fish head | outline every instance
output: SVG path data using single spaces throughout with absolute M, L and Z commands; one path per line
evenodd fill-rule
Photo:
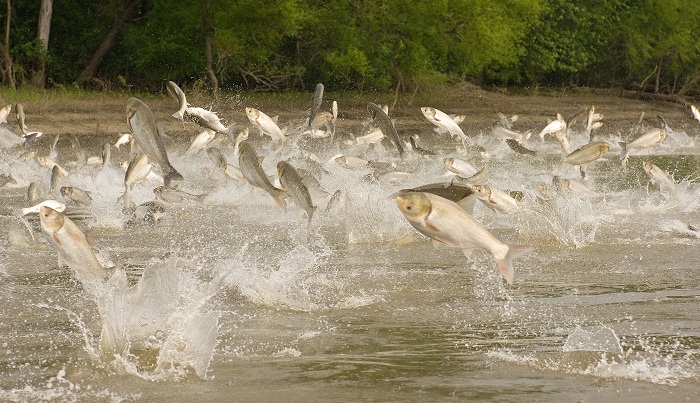
M 163 186 L 159 186 L 153 189 L 153 193 L 157 196 L 160 196 L 162 193 L 164 189 L 164 187 Z
M 287 163 L 284 161 L 280 161 L 277 163 L 277 167 L 278 175 L 280 179 L 284 176 L 285 176 L 285 172 L 287 168 Z
M 241 142 L 239 145 L 238 151 L 239 157 L 250 147 L 248 142 L 244 140 L 245 141 L 241 141 Z
M 60 188 L 60 192 L 62 196 L 70 198 L 72 196 L 73 192 L 73 188 L 71 187 L 64 186 Z
M 45 205 L 40 207 L 39 212 L 40 224 L 43 230 L 50 232 L 54 232 L 59 230 L 63 227 L 65 220 L 65 216 L 61 213 Z
M 258 118 L 259 114 L 259 112 L 257 109 L 250 107 L 246 107 L 245 110 L 246 114 L 249 119 L 254 121 L 254 120 Z
M 126 112 L 127 120 L 130 120 L 136 113 L 143 103 L 142 101 L 137 98 L 133 97 L 132 97 L 127 100 L 126 108 Z
M 451 168 L 453 165 L 455 161 L 454 158 L 450 157 L 443 159 L 443 162 L 446 167 Z
M 435 109 L 431 107 L 421 107 L 421 111 L 426 118 L 434 117 L 435 113 Z
M 663 141 L 666 137 L 667 135 L 665 131 L 664 130 L 660 130 L 659 133 L 659 143 Z
M 490 187 L 486 185 L 472 185 L 471 188 L 473 192 L 477 194 L 477 196 L 483 197 L 486 198 L 490 197 L 492 192 Z
M 643 161 L 642 163 L 643 165 L 643 169 L 648 173 L 652 171 L 654 165 L 653 164 L 653 163 L 647 161 Z
M 395 199 L 398 206 L 401 211 L 408 220 L 413 222 L 425 220 L 432 211 L 432 206 L 430 200 L 426 194 L 421 192 L 409 192 L 403 193 L 400 192 L 396 195 Z

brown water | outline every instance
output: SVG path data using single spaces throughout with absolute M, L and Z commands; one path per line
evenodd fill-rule
M 59 124 L 40 127 L 46 134 L 29 148 L 45 156 L 54 133 L 61 133 L 59 160 L 70 172 L 61 182 L 91 191 L 94 202 L 89 208 L 69 206 L 67 213 L 87 235 L 98 254 L 127 269 L 134 282 L 145 271 L 139 303 L 124 301 L 122 309 L 153 320 L 141 329 L 129 328 L 132 344 L 128 355 L 105 357 L 97 340 L 103 326 L 94 297 L 75 280 L 70 269 L 56 266 L 56 256 L 38 230 L 36 217 L 29 219 L 36 241 L 17 217 L 16 208 L 27 207 L 24 192 L 29 181 L 39 181 L 48 189 L 49 172 L 18 150 L 3 152 L 0 173 L 10 173 L 19 183 L 1 192 L 3 247 L 0 258 L 0 401 L 351 401 L 432 401 L 436 400 L 511 401 L 696 401 L 700 392 L 700 326 L 696 316 L 700 305 L 700 233 L 687 226 L 700 227 L 697 146 L 700 124 L 678 107 L 615 99 L 547 98 L 512 98 L 479 94 L 465 99 L 467 106 L 431 104 L 449 113 L 466 113 L 464 131 L 491 154 L 489 159 L 471 149 L 465 154 L 455 150 L 459 142 L 434 133 L 417 106 L 402 105 L 394 115 L 401 138 L 416 134 L 439 155 L 425 158 L 411 153 L 401 160 L 389 143 L 362 149 L 346 144 L 351 134 L 362 135 L 369 115 L 360 107 L 341 108 L 337 142 L 293 136 L 282 152 L 251 130 L 251 142 L 264 157 L 263 167 L 272 177 L 278 160 L 309 164 L 302 156 L 312 151 L 326 170 L 313 171 L 326 192 L 344 191 L 339 209 L 323 214 L 329 196 L 315 196 L 316 211 L 311 228 L 295 205 L 283 214 L 267 194 L 233 180 L 209 176 L 215 170 L 204 151 L 191 157 L 182 154 L 199 130 L 194 124 L 168 121 L 173 101 L 153 100 L 154 110 L 175 140 L 166 143 L 173 165 L 185 176 L 182 189 L 210 194 L 204 203 L 167 204 L 165 218 L 155 226 L 127 227 L 117 199 L 123 192 L 123 172 L 115 163 L 105 168 L 80 165 Z M 516 261 L 514 285 L 503 282 L 489 253 L 479 251 L 468 260 L 459 250 L 437 248 L 410 226 L 389 196 L 399 189 L 448 180 L 442 157 L 461 157 L 491 173 L 489 184 L 526 194 L 517 213 L 497 215 L 478 202 L 473 215 L 501 240 L 534 246 L 535 252 Z M 540 130 L 559 109 L 566 114 L 592 102 L 606 117 L 599 137 L 612 143 L 626 139 L 641 110 L 647 111 L 647 125 L 654 125 L 656 112 L 664 115 L 673 131 L 659 148 L 632 154 L 627 172 L 621 169 L 616 148 L 590 166 L 587 186 L 601 195 L 558 197 L 550 203 L 538 201 L 537 183 L 551 183 L 552 170 L 562 152 L 553 139 L 532 138 L 528 146 L 541 150 L 539 157 L 523 157 L 490 136 L 489 126 L 499 112 L 520 114 L 515 128 Z M 129 129 L 110 99 L 99 117 L 76 115 L 75 129 L 88 156 L 96 155 L 102 143 Z M 395 170 L 411 173 L 398 183 L 367 168 L 349 170 L 328 159 L 340 153 L 396 164 Z M 641 170 L 641 160 L 650 160 L 676 177 L 675 194 L 663 195 Z M 264 111 L 294 131 L 306 113 L 298 104 L 283 109 L 273 97 Z M 152 200 L 157 181 L 135 187 L 136 202 Z M 221 108 L 219 115 L 246 127 L 241 108 Z M 35 105 L 43 117 L 70 113 L 50 103 Z M 236 164 L 230 143 L 219 145 L 231 164 Z M 573 149 L 587 141 L 576 129 L 572 135 Z M 128 159 L 128 150 L 113 150 L 113 161 Z M 580 180 L 577 171 L 567 166 L 561 176 Z M 99 130 L 88 131 L 90 118 Z

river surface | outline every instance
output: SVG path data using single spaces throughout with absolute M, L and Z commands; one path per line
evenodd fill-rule
M 700 125 L 688 112 L 683 121 L 665 116 L 671 128 L 662 145 L 649 150 L 633 150 L 625 171 L 620 162 L 618 141 L 634 140 L 635 113 L 599 130 L 598 139 L 610 142 L 611 150 L 589 166 L 585 182 L 574 167 L 564 166 L 560 177 L 583 182 L 592 193 L 559 193 L 543 198 L 537 185 L 552 184 L 553 169 L 562 156 L 561 146 L 549 135 L 542 142 L 537 134 L 547 123 L 544 116 L 523 116 L 513 128 L 536 130 L 526 145 L 538 151 L 537 156 L 518 155 L 486 128 L 462 123 L 470 148 L 444 133 L 436 133 L 417 107 L 395 119 L 402 140 L 415 133 L 433 156 L 422 156 L 409 150 L 403 159 L 389 142 L 356 147 L 351 141 L 371 128 L 368 111 L 341 114 L 335 140 L 300 134 L 305 110 L 286 110 L 279 125 L 287 125 L 289 139 L 281 149 L 241 118 L 236 129 L 251 126 L 250 138 L 268 175 L 275 181 L 277 161 L 284 160 L 314 176 L 324 191 L 311 189 L 316 210 L 310 225 L 301 210 L 290 202 L 283 213 L 268 194 L 219 171 L 204 151 L 185 156 L 190 140 L 201 131 L 193 122 L 176 123 L 184 133 L 164 141 L 172 163 L 185 178 L 178 187 L 194 194 L 209 194 L 202 202 L 165 203 L 165 212 L 154 227 L 138 219 L 130 224 L 118 200 L 124 191 L 124 172 L 117 163 L 129 158 L 128 147 L 112 148 L 112 162 L 105 166 L 83 164 L 67 133 L 55 127 L 28 147 L 0 151 L 0 172 L 17 180 L 0 190 L 0 401 L 445 401 L 700 401 L 700 163 Z M 467 257 L 458 249 L 437 247 L 411 227 L 390 196 L 401 189 L 452 180 L 442 160 L 447 157 L 461 158 L 490 173 L 485 182 L 500 189 L 523 192 L 516 212 L 496 213 L 477 201 L 472 215 L 497 237 L 508 244 L 530 245 L 535 251 L 516 259 L 513 285 L 502 280 L 492 255 L 482 249 Z M 28 206 L 26 186 L 38 181 L 44 196 L 67 203 L 66 214 L 85 232 L 99 259 L 113 262 L 130 281 L 128 298 L 105 285 L 103 299 L 86 289 L 68 267 L 60 267 L 33 214 L 19 220 L 18 209 Z M 47 155 L 54 133 L 60 133 L 57 161 L 69 172 L 59 183 L 91 191 L 92 205 L 79 207 L 48 191 L 50 170 L 39 165 L 33 155 Z M 651 161 L 675 179 L 673 191 L 662 191 L 642 170 L 642 161 Z M 151 190 L 162 183 L 157 177 L 136 185 L 131 195 L 136 204 L 155 199 Z M 129 344 L 119 352 L 109 349 L 99 335 L 115 327 Z M 98 155 L 102 142 L 118 139 L 116 131 L 82 143 L 86 158 Z M 340 154 L 372 160 L 371 166 L 343 167 L 332 158 Z M 233 166 L 239 165 L 229 138 L 215 144 Z M 579 126 L 570 130 L 572 150 L 589 141 Z M 164 122 L 175 109 L 169 104 L 155 115 Z M 494 122 L 503 110 L 493 109 L 481 119 Z M 342 193 L 337 205 L 326 206 L 336 190 Z M 654 117 L 645 121 L 646 128 L 659 127 Z M 118 312 L 123 323 L 101 311 Z

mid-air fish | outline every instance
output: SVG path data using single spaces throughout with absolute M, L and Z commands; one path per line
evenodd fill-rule
M 139 99 L 132 97 L 127 100 L 127 105 L 126 109 L 127 119 L 132 135 L 138 148 L 159 166 L 162 172 L 165 186 L 170 186 L 171 181 L 176 180 L 183 180 L 182 175 L 171 165 L 166 152 L 161 135 L 159 133 L 155 123 L 155 118 L 149 107 Z
M 0 109 L 0 124 L 4 124 L 8 123 L 7 121 L 7 117 L 10 114 L 12 106 L 9 104 L 1 108 Z
M 322 83 L 318 83 L 315 88 L 314 94 L 312 98 L 312 103 L 308 119 L 307 118 L 308 123 L 308 127 L 312 127 L 312 123 L 314 120 L 320 108 L 322 103 L 324 90 L 324 86 Z
M 61 195 L 79 205 L 88 205 L 92 203 L 92 198 L 88 192 L 82 189 L 72 186 L 62 186 L 60 190 Z
M 257 128 L 261 135 L 265 134 L 269 136 L 274 140 L 278 141 L 280 144 L 284 144 L 286 138 L 284 133 L 273 119 L 263 112 L 257 109 L 250 107 L 245 108 L 246 115 L 253 126 Z
M 511 138 L 507 138 L 506 141 L 507 145 L 514 151 L 520 154 L 527 155 L 536 155 L 538 151 L 531 150 L 527 148 L 519 141 L 515 139 Z
M 143 153 L 135 154 L 128 165 L 124 179 L 125 191 L 122 197 L 123 198 L 124 206 L 127 209 L 131 208 L 132 204 L 130 198 L 130 192 L 133 188 L 135 184 L 140 182 L 146 179 L 152 169 L 152 164 L 150 163 L 147 155 Z
M 660 144 L 666 137 L 666 132 L 660 129 L 655 128 L 649 130 L 639 137 L 629 143 L 623 142 L 618 142 L 622 149 L 620 155 L 620 159 L 622 162 L 623 167 L 626 167 L 626 163 L 631 150 L 636 149 L 640 150 L 652 148 Z
M 197 135 L 193 140 L 188 148 L 183 155 L 193 155 L 207 146 L 215 138 L 216 132 L 210 129 L 206 129 Z
M 189 116 L 194 122 L 203 127 L 208 129 L 228 135 L 232 130 L 234 125 L 226 127 L 221 123 L 220 119 L 215 112 L 198 107 L 187 107 L 184 113 Z
M 39 210 L 40 225 L 52 248 L 58 253 L 59 265 L 66 265 L 78 273 L 89 275 L 88 279 L 101 281 L 106 279 L 108 272 L 99 262 L 94 253 L 83 232 L 67 217 L 60 212 L 47 206 L 41 206 Z
M 554 134 L 558 132 L 566 130 L 567 125 L 561 114 L 557 113 L 557 119 L 550 121 L 545 127 L 539 134 L 540 137 L 543 141 L 546 134 Z
M 391 141 L 398 150 L 401 157 L 403 157 L 405 152 L 404 148 L 398 136 L 396 129 L 387 114 L 379 105 L 369 102 L 368 105 L 368 109 L 375 123 L 386 137 Z
M 661 191 L 669 194 L 673 194 L 675 187 L 675 183 L 673 179 L 660 168 L 656 165 L 652 163 L 647 161 L 643 161 L 643 168 L 649 177 L 651 181 L 659 185 Z
M 63 212 L 66 208 L 65 204 L 55 200 L 49 199 L 41 202 L 33 206 L 26 208 L 21 208 L 21 214 L 22 216 L 33 213 L 38 214 L 40 211 L 41 207 L 48 207 L 59 212 Z
M 693 105 L 690 106 L 691 110 L 691 111 L 695 119 L 699 121 L 697 122 L 700 122 L 700 111 Z
M 153 193 L 157 199 L 169 203 L 180 203 L 189 201 L 193 201 L 199 203 L 203 203 L 208 194 L 194 194 L 180 190 L 162 186 L 159 186 L 153 189 Z
M 477 199 L 476 195 L 470 187 L 455 184 L 452 182 L 442 182 L 424 185 L 413 188 L 399 190 L 399 194 L 403 193 L 420 192 L 430 193 L 454 202 L 470 214 L 473 214 L 474 210 L 474 205 Z
M 555 167 L 555 175 L 558 175 L 564 165 L 567 164 L 574 166 L 580 166 L 581 175 L 585 178 L 585 169 L 590 163 L 602 157 L 609 149 L 610 145 L 605 142 L 593 142 L 582 146 L 565 156 L 560 161 Z
M 166 87 L 169 93 L 178 103 L 178 110 L 171 115 L 176 119 L 183 120 L 185 111 L 189 106 L 184 93 L 178 85 L 172 81 L 167 81 Z
M 312 202 L 310 193 L 307 187 L 303 182 L 302 177 L 292 165 L 285 161 L 279 161 L 277 167 L 279 180 L 285 192 L 298 208 L 304 210 L 307 216 L 308 222 L 310 224 L 314 213 L 316 209 Z
M 499 240 L 462 208 L 454 202 L 433 194 L 422 192 L 409 192 L 396 194 L 395 199 L 400 210 L 415 229 L 437 242 L 460 248 L 467 257 L 473 249 L 482 248 L 487 250 L 494 256 L 498 268 L 508 284 L 512 284 L 514 275 L 513 260 L 518 257 L 532 250 L 532 248 L 505 244 Z
M 284 198 L 287 196 L 284 190 L 277 188 L 272 185 L 259 162 L 257 154 L 254 149 L 247 141 L 243 141 L 239 146 L 239 166 L 244 177 L 252 186 L 260 188 L 267 192 L 275 201 L 282 211 L 286 211 L 286 204 Z
M 489 185 L 473 185 L 471 188 L 481 202 L 490 209 L 496 212 L 509 214 L 519 209 L 519 206 L 516 199 L 512 197 L 509 193 Z
M 449 133 L 453 137 L 458 137 L 461 141 L 466 142 L 467 137 L 457 123 L 447 114 L 433 107 L 421 107 L 421 112 L 427 120 L 436 126 L 442 131 Z

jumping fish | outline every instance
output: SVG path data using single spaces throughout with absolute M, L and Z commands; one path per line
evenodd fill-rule
M 520 132 L 502 126 L 499 122 L 495 122 L 492 126 L 491 132 L 494 137 L 502 139 L 513 139 L 520 142 L 530 137 L 532 131 L 528 131 L 524 133 Z
M 190 193 L 180 190 L 166 187 L 162 186 L 157 186 L 159 187 L 154 188 L 153 193 L 157 199 L 169 203 L 180 203 L 188 201 L 193 201 L 199 203 L 203 203 L 208 194 L 194 194 Z
M 228 135 L 231 131 L 234 125 L 226 127 L 221 123 L 220 119 L 215 112 L 198 107 L 189 107 L 185 109 L 185 114 L 191 117 L 194 122 L 205 128 Z
M 92 199 L 89 192 L 76 187 L 68 186 L 64 186 L 60 188 L 61 195 L 62 195 L 75 203 L 79 205 L 88 205 L 92 203 Z
M 183 180 L 182 176 L 170 163 L 162 139 L 155 124 L 155 118 L 149 107 L 139 99 L 132 97 L 127 100 L 127 107 L 126 109 L 127 119 L 132 135 L 138 148 L 160 167 L 163 175 L 165 186 L 170 186 L 171 181 L 176 180 Z
M 620 155 L 620 159 L 622 162 L 623 167 L 626 167 L 626 163 L 631 150 L 636 149 L 642 150 L 651 148 L 661 144 L 666 137 L 666 132 L 660 129 L 655 128 L 649 130 L 639 137 L 629 143 L 623 142 L 618 142 L 622 149 Z
M 105 280 L 109 272 L 100 264 L 95 255 L 83 232 L 67 217 L 60 212 L 47 206 L 41 206 L 39 210 L 40 225 L 52 248 L 58 253 L 59 265 L 66 265 L 78 273 L 87 274 L 91 279 L 98 280 Z
M 24 111 L 23 106 L 20 102 L 15 105 L 15 115 L 21 132 L 25 135 L 27 134 L 28 130 L 25 120 L 26 119 Z
M 409 137 L 409 141 L 414 151 L 419 154 L 425 156 L 433 155 L 437 154 L 433 151 L 425 148 L 420 144 L 420 139 L 418 135 L 414 134 Z
M 320 108 L 322 103 L 324 90 L 324 86 L 322 83 L 318 83 L 315 88 L 314 94 L 312 98 L 312 103 L 308 119 L 308 127 L 312 127 L 312 124 Z
M 303 182 L 302 177 L 292 165 L 285 161 L 279 161 L 277 167 L 279 180 L 284 190 L 297 207 L 305 211 L 307 216 L 308 222 L 310 224 L 314 213 L 316 209 L 312 202 L 309 190 Z
M 368 105 L 368 109 L 375 123 L 380 129 L 384 135 L 390 139 L 390 140 L 397 148 L 401 157 L 404 156 L 405 151 L 400 141 L 396 130 L 388 115 L 379 105 L 369 102 Z
M 6 124 L 7 122 L 7 116 L 10 114 L 11 110 L 11 105 L 9 104 L 1 108 L 0 109 L 0 124 Z
M 130 133 L 123 133 L 118 139 L 115 143 L 114 145 L 118 150 L 121 145 L 122 145 L 126 144 L 130 142 L 132 138 Z
M 554 134 L 558 132 L 566 130 L 567 125 L 563 118 L 561 114 L 557 113 L 557 119 L 549 122 L 545 127 L 539 134 L 539 135 L 543 141 L 546 134 Z
M 284 144 L 286 138 L 284 133 L 273 119 L 263 112 L 251 107 L 246 107 L 245 109 L 246 115 L 253 126 L 257 128 L 261 134 L 266 134 L 274 140 L 280 141 L 280 144 Z
M 216 134 L 216 131 L 210 129 L 206 129 L 196 136 L 188 148 L 183 155 L 193 155 L 207 146 L 214 138 Z
M 338 106 L 337 101 L 334 100 L 332 104 L 332 118 L 328 125 L 329 130 L 330 134 L 331 142 L 332 143 L 335 135 L 337 118 L 338 116 Z
M 148 159 L 147 155 L 143 153 L 139 153 L 134 156 L 129 163 L 124 178 L 125 191 L 123 195 L 123 199 L 125 208 L 128 209 L 132 207 L 132 204 L 130 198 L 130 192 L 135 184 L 140 182 L 146 179 L 152 169 L 152 166 Z
M 585 179 L 585 169 L 588 164 L 602 157 L 609 149 L 610 145 L 605 142 L 592 142 L 580 147 L 562 158 L 555 168 L 555 173 L 557 176 L 564 164 L 569 164 L 575 166 L 580 166 L 581 174 Z
M 286 204 L 284 198 L 287 196 L 284 190 L 277 188 L 272 185 L 259 162 L 257 154 L 254 149 L 247 141 L 243 141 L 239 146 L 239 166 L 244 177 L 251 185 L 262 189 L 272 196 L 279 207 L 283 212 L 286 211 Z
M 105 143 L 102 148 L 101 157 L 102 159 L 101 164 L 102 162 L 102 167 L 105 167 L 109 165 L 111 157 L 111 148 L 109 143 Z
M 507 145 L 514 151 L 520 154 L 527 155 L 536 155 L 537 151 L 531 150 L 522 145 L 518 140 L 511 138 L 507 138 L 506 141 Z
M 54 210 L 58 212 L 63 212 L 66 208 L 65 204 L 62 203 L 55 200 L 48 199 L 41 202 L 33 206 L 26 208 L 21 208 L 21 214 L 22 216 L 33 213 L 38 214 L 41 207 L 49 207 Z
M 438 127 L 442 131 L 449 133 L 453 137 L 457 137 L 464 142 L 467 140 L 467 137 L 459 126 L 455 121 L 455 120 L 445 113 L 433 107 L 421 107 L 421 112 L 428 121 Z
M 452 182 L 443 182 L 424 185 L 409 189 L 401 189 L 398 193 L 422 192 L 429 193 L 439 196 L 456 203 L 462 208 L 470 214 L 473 214 L 474 209 L 474 205 L 477 199 L 476 195 L 470 187 L 455 184 Z
M 473 249 L 482 248 L 487 250 L 495 257 L 497 266 L 508 284 L 512 284 L 514 275 L 513 260 L 520 256 L 533 250 L 532 248 L 505 244 L 499 240 L 462 208 L 454 202 L 433 194 L 422 192 L 408 192 L 395 195 L 395 199 L 399 208 L 411 225 L 417 230 L 437 242 L 460 248 L 467 257 Z
M 520 209 L 516 199 L 509 194 L 509 193 L 491 186 L 485 185 L 473 185 L 471 188 L 481 202 L 493 211 L 508 214 Z
M 691 110 L 691 111 L 695 119 L 699 121 L 697 122 L 700 122 L 700 111 L 693 105 L 690 106 Z
M 670 177 L 660 168 L 656 165 L 652 163 L 647 161 L 643 161 L 643 168 L 649 177 L 651 181 L 659 185 L 661 191 L 670 194 L 674 194 L 675 184 L 674 180 Z
M 463 159 L 457 158 L 448 157 L 443 159 L 443 162 L 449 171 L 465 178 L 471 177 L 480 171 L 471 164 Z
M 166 87 L 169 93 L 178 103 L 178 110 L 171 115 L 176 119 L 183 120 L 185 111 L 189 106 L 184 93 L 178 85 L 172 81 L 167 81 Z

